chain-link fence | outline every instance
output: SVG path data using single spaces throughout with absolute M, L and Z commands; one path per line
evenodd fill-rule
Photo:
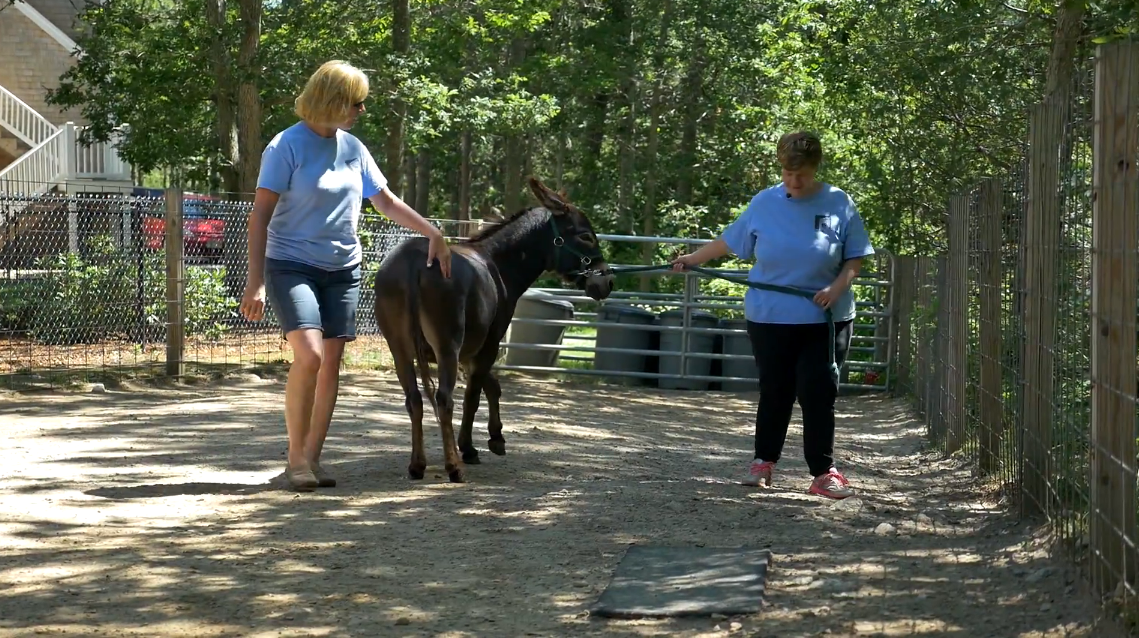
M 238 312 L 247 270 L 247 222 L 251 201 L 187 193 L 170 202 L 165 191 L 149 190 L 62 194 L 45 187 L 38 194 L 0 197 L 0 385 L 15 387 L 68 385 L 77 382 L 112 382 L 170 375 L 171 370 L 187 378 L 223 374 L 235 368 L 286 362 L 292 357 L 270 307 L 263 322 L 248 322 Z M 364 310 L 374 305 L 370 274 L 383 254 L 411 233 L 368 208 L 362 217 L 360 227 L 366 274 L 360 305 Z M 370 311 L 358 315 L 359 343 L 346 354 L 348 365 L 383 365 L 388 353 Z M 434 220 L 450 238 L 470 233 L 480 223 Z M 181 250 L 168 251 L 171 240 L 180 234 Z M 180 228 L 167 228 L 167 217 L 182 220 Z
M 1139 206 L 1139 43 L 1116 43 L 1099 47 L 1095 59 L 1078 66 L 1071 88 L 1061 98 L 1045 100 L 1029 113 L 1023 163 L 1008 174 L 985 181 L 950 201 L 947 208 L 948 251 L 940 256 L 899 256 L 897 283 L 899 328 L 898 387 L 925 420 L 930 438 L 946 453 L 962 454 L 974 461 L 980 475 L 1027 514 L 1043 515 L 1069 555 L 1088 570 L 1091 583 L 1120 602 L 1133 599 L 1136 570 L 1136 439 L 1137 435 L 1136 372 L 1137 269 Z

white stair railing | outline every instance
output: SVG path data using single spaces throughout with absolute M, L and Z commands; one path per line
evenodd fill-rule
M 68 171 L 66 147 L 70 144 L 74 144 L 74 127 L 60 129 L 12 163 L 0 171 L 0 202 L 4 202 L 0 209 L 0 228 L 4 228 L 10 220 L 15 220 L 40 196 L 49 191 L 65 177 Z
M 45 141 L 59 129 L 36 111 L 5 88 L 0 85 L 0 125 L 29 146 L 34 147 Z

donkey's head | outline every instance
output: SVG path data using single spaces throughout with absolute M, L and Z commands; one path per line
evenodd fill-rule
M 553 232 L 553 248 L 550 253 L 548 269 L 554 271 L 596 300 L 605 299 L 613 290 L 613 277 L 605 261 L 598 239 L 588 218 L 577 208 L 568 201 L 564 193 L 554 193 L 536 178 L 530 177 L 529 182 L 530 188 L 541 205 L 552 213 L 550 220 Z

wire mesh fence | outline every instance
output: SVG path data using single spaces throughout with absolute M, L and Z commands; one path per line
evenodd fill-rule
M 976 463 L 978 474 L 1027 515 L 1043 515 L 1067 554 L 1087 569 L 1091 583 L 1118 602 L 1133 602 L 1136 565 L 1136 444 L 1137 430 L 1136 377 L 1136 304 L 1139 202 L 1139 43 L 1123 42 L 1100 46 L 1094 59 L 1078 66 L 1070 89 L 1060 97 L 1043 101 L 1029 113 L 1022 164 L 1006 174 L 981 182 L 947 203 L 948 250 L 941 255 L 897 257 L 898 328 L 897 388 L 926 422 L 929 438 L 945 453 L 960 454 Z
M 170 203 L 164 191 L 136 189 L 132 192 L 63 194 L 44 188 L 37 194 L 0 197 L 0 385 L 25 387 L 168 376 L 170 327 L 180 327 L 179 372 L 185 376 L 223 374 L 234 368 L 286 362 L 292 357 L 270 306 L 263 322 L 248 322 L 238 312 L 247 272 L 247 222 L 251 202 L 187 193 L 180 198 L 181 248 L 170 255 L 167 216 Z M 361 293 L 361 308 L 374 304 L 370 275 L 382 255 L 411 233 L 368 208 L 360 223 L 366 274 Z M 349 364 L 384 364 L 387 351 L 370 312 L 361 312 L 358 320 L 359 344 L 346 356 L 360 359 Z M 470 233 L 479 222 L 434 221 L 449 237 Z M 171 320 L 167 301 L 180 298 L 179 318 Z M 171 278 L 170 259 L 180 262 L 178 275 Z

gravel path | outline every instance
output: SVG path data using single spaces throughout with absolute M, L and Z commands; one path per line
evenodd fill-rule
M 0 637 L 50 634 L 118 636 L 780 636 L 1111 636 L 1110 628 L 1095 625 L 1095 606 L 1060 559 L 1052 559 L 1031 531 L 978 494 L 965 468 L 924 451 L 922 429 L 896 401 L 881 397 L 840 398 L 839 460 L 861 497 L 837 503 L 808 495 L 798 424 L 793 424 L 777 485 L 768 491 L 734 484 L 748 457 L 755 396 L 620 389 L 604 385 L 504 378 L 503 411 L 509 455 L 497 458 L 485 451 L 485 407 L 475 423 L 483 465 L 469 467 L 467 485 L 446 483 L 437 426 L 427 425 L 428 475 L 421 483 L 405 478 L 410 439 L 402 395 L 390 374 L 347 374 L 324 461 L 341 485 L 305 495 L 280 489 L 285 450 L 280 380 L 248 376 L 197 387 L 3 396 L 0 411 L 6 437 L 0 447 L 10 465 L 0 497 Z M 610 622 L 586 612 L 600 594 L 629 543 L 768 546 L 774 553 L 767 610 L 753 617 Z

